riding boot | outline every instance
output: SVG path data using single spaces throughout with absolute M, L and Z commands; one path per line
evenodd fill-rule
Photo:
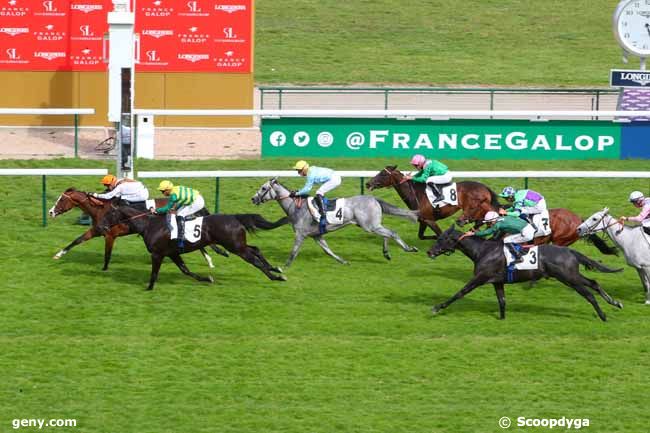
M 514 258 L 513 263 L 517 264 L 523 262 L 523 256 L 521 248 L 518 244 L 508 243 L 505 244 L 505 245 L 513 256 Z
M 185 220 L 183 216 L 178 216 L 177 214 L 176 219 L 177 217 L 178 235 L 178 247 L 181 252 L 184 248 L 184 228 Z
M 431 189 L 435 195 L 436 197 L 433 203 L 436 203 L 440 201 L 444 198 L 439 188 L 435 183 L 431 182 L 427 182 L 427 184 Z
M 314 199 L 315 204 L 316 203 L 320 216 L 319 226 L 319 230 L 320 234 L 324 234 L 327 232 L 326 225 L 327 225 L 326 212 L 324 208 L 323 195 L 317 194 Z
M 533 216 L 529 214 L 520 214 L 520 218 L 521 218 L 530 224 L 533 228 L 536 233 L 538 230 L 537 226 L 533 223 Z

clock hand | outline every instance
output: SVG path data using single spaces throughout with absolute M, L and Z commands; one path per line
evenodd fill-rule
M 645 26 L 646 29 L 649 35 L 650 35 L 650 23 L 646 23 Z

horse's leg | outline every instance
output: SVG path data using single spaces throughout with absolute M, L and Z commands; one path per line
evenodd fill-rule
M 178 253 L 169 256 L 171 260 L 175 263 L 181 272 L 199 281 L 206 282 L 214 282 L 212 276 L 207 277 L 203 277 L 190 271 L 186 264 Z M 207 255 L 203 249 L 201 251 Z
M 468 294 L 477 287 L 485 283 L 485 279 L 483 278 L 474 277 L 461 289 L 459 291 L 446 301 L 433 307 L 432 310 L 432 314 L 437 314 L 441 310 L 448 307 L 452 303 Z
M 437 239 L 438 235 L 425 236 L 425 232 L 428 227 L 430 227 L 430 225 L 423 220 L 419 220 L 418 237 L 421 240 L 430 240 Z M 432 223 L 435 224 L 435 222 Z
M 584 285 L 590 287 L 594 290 L 608 303 L 620 309 L 624 308 L 623 307 L 622 303 L 613 299 L 598 283 L 597 281 L 588 278 L 581 275 L 584 281 Z
M 645 290 L 646 299 L 645 302 L 646 305 L 650 305 L 650 269 L 648 268 L 636 268 L 640 278 Z
M 419 250 L 415 247 L 412 247 L 406 244 L 400 237 L 397 233 L 380 225 L 374 228 L 369 231 L 383 237 L 385 239 L 390 238 L 394 240 L 404 251 L 411 252 L 416 252 Z M 386 256 L 387 250 L 387 246 L 385 242 L 384 252 L 384 256 Z M 388 259 L 391 257 L 387 257 Z
M 214 268 L 214 266 L 213 262 L 211 258 L 205 249 L 206 248 L 200 248 L 200 251 L 202 255 L 208 264 L 209 268 Z
M 295 259 L 305 238 L 303 235 L 299 235 L 297 232 L 296 234 L 293 247 L 289 257 L 285 265 L 287 267 L 289 267 Z
M 505 319 L 506 302 L 505 299 L 504 284 L 502 283 L 493 283 L 498 301 L 499 305 L 500 314 L 500 318 L 501 320 Z
M 262 254 L 258 247 L 252 245 L 248 245 L 259 260 L 272 271 L 275 272 L 282 273 L 283 271 L 281 268 L 271 265 Z
M 89 229 L 64 248 L 62 249 L 53 256 L 53 259 L 58 260 L 64 255 L 68 253 L 70 249 L 94 237 L 99 236 L 99 232 L 96 232 L 94 228 Z
M 250 263 L 254 266 L 262 271 L 269 279 L 277 281 L 286 281 L 286 277 L 283 275 L 276 275 L 272 273 L 270 267 L 265 265 L 257 256 L 252 249 L 248 246 L 244 246 L 242 250 L 236 253 L 244 260 Z
M 225 250 L 221 248 L 216 245 L 212 244 L 210 244 L 209 247 L 216 253 L 225 257 L 229 257 L 229 253 Z
M 151 254 L 152 264 L 152 268 L 149 285 L 146 290 L 153 290 L 156 281 L 158 277 L 159 272 L 164 256 L 156 254 Z
M 112 255 L 112 251 L 115 239 L 115 238 L 110 232 L 105 235 L 105 244 L 104 265 L 102 269 L 104 271 L 108 270 L 108 266 Z
M 569 285 L 587 300 L 593 307 L 602 321 L 606 321 L 606 315 L 601 309 L 597 301 L 592 293 L 587 289 L 579 284 L 571 283 L 567 285 Z
M 315 236 L 314 239 L 323 250 L 326 253 L 337 261 L 342 264 L 349 264 L 348 262 L 337 255 L 331 250 L 329 246 L 325 240 L 322 236 Z

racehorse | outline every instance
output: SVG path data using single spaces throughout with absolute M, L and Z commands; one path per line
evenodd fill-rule
M 595 213 L 587 219 L 578 228 L 578 232 L 580 236 L 594 236 L 596 232 L 605 231 L 620 249 L 622 249 L 627 263 L 636 269 L 638 273 L 645 290 L 646 299 L 645 304 L 650 306 L 650 246 L 641 226 L 635 227 L 630 227 L 620 224 L 616 219 L 609 215 L 609 208 L 604 208 L 603 210 Z
M 447 205 L 434 209 L 427 197 L 424 184 L 405 180 L 405 176 L 394 166 L 388 166 L 365 184 L 370 190 L 378 188 L 393 186 L 407 206 L 411 209 L 418 209 L 420 216 L 420 225 L 418 235 L 420 239 L 435 239 L 437 236 L 423 236 L 427 225 L 433 229 L 438 235 L 442 232 L 435 221 L 453 214 L 462 208 L 464 213 L 459 220 L 460 225 L 472 220 L 478 226 L 488 210 L 497 210 L 501 207 L 494 192 L 486 186 L 478 182 L 467 181 L 457 182 L 458 206 Z M 536 237 L 533 242 L 536 245 L 551 243 L 560 246 L 569 246 L 578 240 L 577 227 L 582 223 L 582 219 L 574 213 L 564 208 L 549 209 L 551 235 Z M 608 255 L 616 255 L 616 249 L 609 247 L 599 236 L 591 235 L 587 239 L 594 244 L 601 253 Z
M 148 251 L 151 255 L 152 267 L 149 284 L 147 290 L 152 290 L 157 279 L 161 265 L 165 257 L 169 257 L 183 273 L 199 281 L 210 282 L 214 281 L 212 277 L 203 277 L 190 271 L 182 259 L 180 255 L 209 245 L 218 244 L 260 269 L 269 279 L 286 281 L 286 277 L 272 273 L 282 273 L 282 270 L 269 264 L 257 247 L 246 244 L 246 232 L 252 232 L 258 228 L 248 214 L 238 215 L 216 214 L 203 217 L 200 231 L 201 237 L 197 242 L 192 243 L 188 242 L 183 250 L 179 250 L 177 239 L 170 239 L 170 234 L 165 215 L 156 215 L 126 206 L 112 208 L 99 223 L 101 229 L 107 229 L 118 224 L 126 224 L 131 231 L 141 235 Z
M 415 222 L 417 218 L 417 213 L 396 207 L 372 196 L 361 195 L 345 198 L 345 205 L 342 211 L 341 223 L 336 225 L 327 224 L 327 228 L 329 232 L 337 230 L 351 224 L 356 224 L 366 231 L 383 237 L 383 254 L 387 261 L 391 259 L 388 249 L 388 239 L 392 239 L 400 245 L 405 252 L 418 252 L 417 248 L 406 244 L 396 232 L 382 226 L 382 218 L 384 213 L 405 218 Z M 290 266 L 296 257 L 302 244 L 307 237 L 312 237 L 328 255 L 332 257 L 340 263 L 347 264 L 347 262 L 332 251 L 319 231 L 318 223 L 314 221 L 304 198 L 300 197 L 290 198 L 289 190 L 280 184 L 275 177 L 263 184 L 251 199 L 254 204 L 258 205 L 271 200 L 276 200 L 287 215 L 292 225 L 295 235 L 294 245 L 285 266 Z
M 458 240 L 462 234 L 453 225 L 443 233 L 427 253 L 432 259 L 444 253 L 451 254 L 458 248 L 474 262 L 474 276 L 466 285 L 448 300 L 433 307 L 432 313 L 435 314 L 469 293 L 477 287 L 487 283 L 492 283 L 495 289 L 500 311 L 500 319 L 505 319 L 505 299 L 504 284 L 513 282 L 532 281 L 552 277 L 572 288 L 587 300 L 594 308 L 601 320 L 606 321 L 606 317 L 597 302 L 594 296 L 586 287 L 593 289 L 611 305 L 622 308 L 622 304 L 609 296 L 596 281 L 581 275 L 578 266 L 583 265 L 588 269 L 609 273 L 621 271 L 623 269 L 611 269 L 569 248 L 552 245 L 542 245 L 538 247 L 538 270 L 516 270 L 511 281 L 507 279 L 506 266 L 506 260 L 503 251 L 503 242 L 496 240 L 486 240 L 473 236 Z
M 424 236 L 427 225 L 439 236 L 442 232 L 436 221 L 451 216 L 462 208 L 463 212 L 457 223 L 463 225 L 468 222 L 481 222 L 484 215 L 491 210 L 497 210 L 499 206 L 497 195 L 488 187 L 478 182 L 470 181 L 456 182 L 458 206 L 446 205 L 437 208 L 433 208 L 426 194 L 426 184 L 414 182 L 406 179 L 405 175 L 397 169 L 397 166 L 387 166 L 366 183 L 366 187 L 370 190 L 393 186 L 409 209 L 419 211 L 419 226 L 418 235 L 419 239 L 434 239 L 438 236 Z
M 75 207 L 81 208 L 86 214 L 90 215 L 92 222 L 92 226 L 85 232 L 64 248 L 57 252 L 53 258 L 58 260 L 72 248 L 90 239 L 103 235 L 105 239 L 104 264 L 103 271 L 107 270 L 111 258 L 114 241 L 118 237 L 133 234 L 125 224 L 118 224 L 108 230 L 99 230 L 98 223 L 111 208 L 111 201 L 107 200 L 101 200 L 92 196 L 90 193 L 79 191 L 74 188 L 69 188 L 58 197 L 54 205 L 49 211 L 50 216 L 54 218 L 66 212 Z M 210 269 L 214 267 L 212 260 L 205 250 L 201 247 L 201 252 L 208 263 Z M 155 205 L 160 208 L 168 202 L 167 198 L 155 199 Z M 227 253 L 218 247 L 210 246 L 217 253 L 228 257 Z M 203 209 L 200 215 L 209 215 L 208 209 Z M 260 228 L 266 229 L 265 224 L 259 224 Z

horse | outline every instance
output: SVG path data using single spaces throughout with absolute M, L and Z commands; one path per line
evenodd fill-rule
M 273 266 L 266 260 L 258 248 L 247 244 L 246 233 L 255 231 L 258 227 L 250 216 L 255 214 L 242 214 L 238 215 L 216 214 L 203 217 L 200 231 L 201 237 L 199 241 L 192 243 L 186 243 L 186 248 L 179 250 L 177 239 L 170 239 L 170 234 L 165 215 L 159 215 L 141 211 L 127 206 L 115 207 L 107 213 L 99 224 L 101 229 L 108 229 L 118 224 L 126 224 L 132 232 L 140 234 L 148 251 L 151 255 L 152 269 L 147 290 L 153 290 L 162 263 L 165 257 L 169 257 L 183 273 L 199 281 L 208 282 L 214 282 L 213 277 L 203 277 L 190 271 L 182 259 L 181 255 L 209 245 L 219 244 L 259 269 L 271 280 L 286 281 L 286 277 L 272 273 L 282 273 L 281 269 Z
M 420 223 L 418 235 L 420 239 L 435 239 L 437 236 L 423 236 L 427 226 L 431 227 L 438 235 L 442 232 L 436 221 L 447 217 L 455 213 L 462 208 L 463 214 L 458 222 L 461 226 L 468 221 L 473 221 L 478 228 L 486 212 L 492 210 L 497 210 L 502 207 L 497 198 L 496 194 L 488 187 L 478 182 L 468 181 L 456 182 L 459 206 L 448 205 L 433 209 L 426 195 L 425 184 L 405 180 L 405 176 L 394 166 L 388 166 L 365 184 L 369 190 L 393 186 L 409 209 L 419 209 Z M 583 222 L 579 216 L 567 209 L 561 208 L 552 208 L 549 212 L 551 235 L 534 238 L 533 243 L 537 245 L 552 243 L 558 246 L 569 246 L 578 240 L 577 227 Z M 609 247 L 599 236 L 591 235 L 587 239 L 594 244 L 602 254 L 615 255 L 616 249 Z
M 634 227 L 629 227 L 619 223 L 616 219 L 609 215 L 609 208 L 604 208 L 603 210 L 595 213 L 587 219 L 578 227 L 577 231 L 580 236 L 595 236 L 596 233 L 603 231 L 607 233 L 612 240 L 623 252 L 627 264 L 635 268 L 638 273 L 645 291 L 646 300 L 645 304 L 650 306 L 650 245 L 644 235 L 642 226 Z
M 432 313 L 436 314 L 457 300 L 463 297 L 479 286 L 489 283 L 493 284 L 499 305 L 500 319 L 505 319 L 505 299 L 504 284 L 512 282 L 532 281 L 552 277 L 572 288 L 589 302 L 593 307 L 601 320 L 606 321 L 606 317 L 588 287 L 595 291 L 608 303 L 622 309 L 622 303 L 611 298 L 597 282 L 580 274 L 579 266 L 583 265 L 588 269 L 609 273 L 619 272 L 623 269 L 611 269 L 569 248 L 552 245 L 542 245 L 538 247 L 538 270 L 517 270 L 511 280 L 507 279 L 506 260 L 503 251 L 503 242 L 499 240 L 486 240 L 473 236 L 459 240 L 462 233 L 452 226 L 442 234 L 426 254 L 433 259 L 442 254 L 452 254 L 457 247 L 474 262 L 474 276 L 463 288 L 446 301 L 433 307 Z
M 419 225 L 418 236 L 420 240 L 435 239 L 437 236 L 424 236 L 427 225 L 439 236 L 442 232 L 436 221 L 451 216 L 461 209 L 463 213 L 457 222 L 461 226 L 470 221 L 480 224 L 485 213 L 491 210 L 496 210 L 500 207 L 496 193 L 486 186 L 478 182 L 472 181 L 464 181 L 456 183 L 458 206 L 447 204 L 434 209 L 427 197 L 424 183 L 419 183 L 407 180 L 404 174 L 398 170 L 396 165 L 386 167 L 366 183 L 367 190 L 371 190 L 393 186 L 409 209 L 419 211 Z
M 406 244 L 396 232 L 382 226 L 383 213 L 408 219 L 414 222 L 417 220 L 417 213 L 396 207 L 372 196 L 361 195 L 346 198 L 341 217 L 341 224 L 335 225 L 328 224 L 326 228 L 328 232 L 340 229 L 350 224 L 356 224 L 369 233 L 373 233 L 384 238 L 383 245 L 383 254 L 387 261 L 391 259 L 388 249 L 388 239 L 393 239 L 406 252 L 418 252 L 417 248 Z M 341 264 L 349 263 L 337 255 L 332 251 L 319 231 L 319 225 L 314 220 L 303 197 L 290 197 L 289 190 L 280 184 L 275 177 L 263 184 L 251 199 L 254 205 L 258 205 L 271 200 L 276 200 L 288 217 L 295 233 L 294 245 L 285 266 L 289 267 L 296 257 L 302 244 L 307 237 L 311 237 L 318 243 L 325 253 L 332 257 Z
M 110 230 L 99 230 L 98 223 L 111 208 L 112 204 L 110 200 L 103 200 L 93 197 L 90 193 L 76 190 L 73 186 L 64 191 L 57 199 L 55 203 L 49 211 L 49 215 L 53 218 L 70 210 L 75 207 L 79 207 L 92 218 L 92 226 L 85 232 L 69 244 L 54 255 L 53 259 L 58 260 L 64 255 L 68 253 L 70 249 L 90 239 L 103 235 L 105 239 L 104 264 L 102 270 L 106 271 L 110 261 L 114 242 L 117 237 L 133 234 L 125 224 L 118 224 L 110 228 Z M 201 248 L 201 252 L 208 264 L 210 268 L 214 267 L 212 260 L 205 250 Z M 155 205 L 160 208 L 168 202 L 167 198 L 155 199 Z M 227 257 L 228 253 L 217 247 L 211 246 L 214 252 Z M 200 215 L 209 215 L 208 209 L 203 209 Z

